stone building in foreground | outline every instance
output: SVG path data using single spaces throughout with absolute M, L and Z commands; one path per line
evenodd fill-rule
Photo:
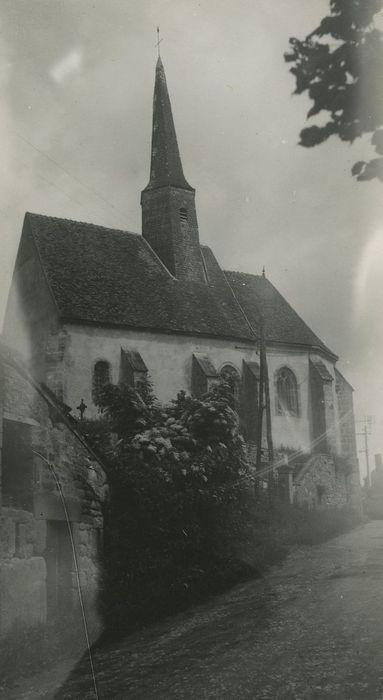
M 47 384 L 51 391 L 75 411 L 82 399 L 87 406 L 86 418 L 96 415 L 99 391 L 106 382 L 134 382 L 149 373 L 157 397 L 166 403 L 182 389 L 197 395 L 204 392 L 221 373 L 230 373 L 237 388 L 243 432 L 250 449 L 259 443 L 259 350 L 260 322 L 264 318 L 269 382 L 272 432 L 275 448 L 286 455 L 307 454 L 305 466 L 289 470 L 290 498 L 315 506 L 345 503 L 358 489 L 359 482 L 351 388 L 336 368 L 337 355 L 327 347 L 297 314 L 264 274 L 258 275 L 222 270 L 211 248 L 200 244 L 194 189 L 188 182 L 183 172 L 163 65 L 159 58 L 155 78 L 150 179 L 141 196 L 143 235 L 74 221 L 26 213 L 6 315 L 5 334 L 17 348 L 26 348 L 34 374 Z M 334 455 L 347 460 L 347 470 L 335 469 Z
M 50 622 L 60 625 L 63 619 L 81 624 L 82 619 L 79 604 L 79 587 L 90 631 L 97 632 L 99 624 L 97 612 L 103 520 L 102 505 L 106 494 L 105 475 L 97 457 L 88 448 L 68 413 L 67 408 L 48 387 L 36 381 L 11 349 L 0 340 L 0 635 L 0 640 L 15 632 Z

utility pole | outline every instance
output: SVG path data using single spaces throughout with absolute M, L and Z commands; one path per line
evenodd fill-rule
M 261 467 L 262 455 L 263 421 L 264 403 L 264 364 L 263 351 L 262 349 L 264 345 L 264 323 L 262 318 L 260 325 L 260 372 L 259 383 L 258 406 L 257 436 L 257 438 L 256 470 L 260 471 Z
M 373 417 L 371 416 L 364 416 L 363 421 L 357 421 L 363 423 L 363 431 L 356 434 L 364 438 L 364 449 L 358 451 L 365 454 L 367 478 L 366 479 L 367 488 L 370 488 L 371 484 L 370 477 L 369 452 L 368 438 L 371 434 L 371 429 Z
M 272 465 L 274 462 L 274 455 L 272 434 L 271 415 L 270 393 L 269 386 L 269 380 L 267 360 L 266 353 L 266 345 L 264 341 L 263 346 L 264 379 L 265 400 L 266 418 L 266 432 L 268 452 L 269 463 Z
M 268 370 L 266 353 L 265 330 L 265 323 L 263 318 L 260 325 L 260 368 L 259 391 L 258 414 L 258 439 L 256 465 L 257 470 L 261 469 L 262 448 L 263 426 L 263 415 L 265 409 L 266 411 L 266 433 L 268 452 L 268 462 L 272 465 L 274 461 L 272 433 L 270 399 Z

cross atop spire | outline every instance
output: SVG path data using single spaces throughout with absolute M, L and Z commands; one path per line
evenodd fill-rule
M 187 182 L 184 175 L 180 156 L 167 86 L 165 73 L 160 54 L 157 61 L 153 102 L 153 118 L 150 179 L 146 189 L 154 189 L 168 185 L 189 190 L 194 190 Z M 163 40 L 158 39 L 158 50 L 159 43 Z
M 158 25 L 157 27 L 157 41 L 156 46 L 158 50 L 158 56 L 160 59 L 160 44 L 163 40 L 164 39 L 160 39 L 160 30 Z

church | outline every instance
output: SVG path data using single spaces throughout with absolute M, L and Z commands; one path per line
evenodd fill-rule
M 304 464 L 292 469 L 295 492 L 301 502 L 332 505 L 346 502 L 359 483 L 351 386 L 336 367 L 338 356 L 318 338 L 265 276 L 222 270 L 212 250 L 200 242 L 194 189 L 184 175 L 163 64 L 159 57 L 155 77 L 150 175 L 148 184 L 141 193 L 142 234 L 112 229 L 91 224 L 30 213 L 26 213 L 6 313 L 4 332 L 7 342 L 27 353 L 31 373 L 50 388 L 74 416 L 97 417 L 99 392 L 106 383 L 128 382 L 133 385 L 143 377 L 149 377 L 159 401 L 168 402 L 182 389 L 197 396 L 205 393 L 221 374 L 230 373 L 237 391 L 243 435 L 251 453 L 260 440 L 266 449 L 265 430 L 259 436 L 259 411 L 264 411 L 259 399 L 261 332 L 263 328 L 268 378 L 268 405 L 273 443 L 278 453 L 307 455 Z M 350 465 L 340 491 L 337 457 Z

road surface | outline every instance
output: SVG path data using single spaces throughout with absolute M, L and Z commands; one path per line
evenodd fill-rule
M 129 636 L 122 642 L 95 651 L 94 659 L 99 698 L 103 700 L 188 700 L 253 698 L 258 700 L 279 699 L 303 700 L 320 698 L 383 700 L 383 521 L 373 521 L 324 544 L 297 548 L 280 564 L 273 567 L 263 579 L 248 582 L 217 598 L 163 623 Z M 84 660 L 57 690 L 58 679 L 47 675 L 19 687 L 4 697 L 8 700 L 36 700 L 40 698 L 62 700 L 93 700 L 95 696 L 88 662 Z

